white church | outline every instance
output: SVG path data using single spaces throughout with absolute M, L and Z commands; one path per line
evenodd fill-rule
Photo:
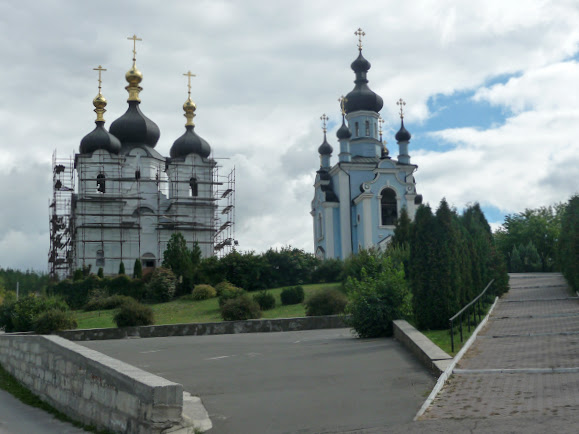
M 382 120 L 379 113 L 383 106 L 383 99 L 368 87 L 367 73 L 372 65 L 363 57 L 361 39 L 363 32 L 359 28 L 356 33 L 359 37 L 359 55 L 350 66 L 355 74 L 355 88 L 341 99 L 342 125 L 337 131 L 339 146 L 338 161 L 332 166 L 331 159 L 334 151 L 326 137 L 326 116 L 322 115 L 324 138 L 319 150 L 321 164 L 316 176 L 314 197 L 311 203 L 314 231 L 314 252 L 319 259 L 335 258 L 344 259 L 362 250 L 374 247 L 385 248 L 390 241 L 402 208 L 406 208 L 409 216 L 413 220 L 417 208 L 422 202 L 422 196 L 417 194 L 414 176 L 418 166 L 411 163 L 408 149 L 411 135 L 404 126 L 403 113 L 404 102 L 400 99 L 397 103 L 400 107 L 401 127 L 395 136 L 398 146 L 398 159 L 392 158 L 382 140 Z
M 107 102 L 101 92 L 101 67 L 96 68 L 99 74 L 99 91 L 93 102 L 96 114 L 96 127 L 80 141 L 79 151 L 74 157 L 73 167 L 54 160 L 53 168 L 54 188 L 51 218 L 51 249 L 48 256 L 51 274 L 65 275 L 76 269 L 90 266 L 93 273 L 102 268 L 105 275 L 117 274 L 122 261 L 128 274 L 132 274 L 135 259 L 140 259 L 144 270 L 161 265 L 167 242 L 173 233 L 179 232 L 185 237 L 189 249 L 198 244 L 204 258 L 221 253 L 233 245 L 234 171 L 225 177 L 225 181 L 219 176 L 210 145 L 196 133 L 193 119 L 197 108 L 191 98 L 191 73 L 184 74 L 188 79 L 188 97 L 183 106 L 186 120 L 184 133 L 173 142 L 168 159 L 155 149 L 160 136 L 160 128 L 140 110 L 143 74 L 136 67 L 136 46 L 134 45 L 132 66 L 125 76 L 127 82 L 128 108 L 122 116 L 111 123 L 109 132 L 105 127 L 104 113 Z M 140 39 L 132 36 L 134 44 Z

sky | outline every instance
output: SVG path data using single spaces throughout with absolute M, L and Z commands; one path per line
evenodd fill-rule
M 0 0 L 0 267 L 46 271 L 49 242 L 48 207 L 52 192 L 51 163 L 54 150 L 61 159 L 77 153 L 81 139 L 95 127 L 92 100 L 97 93 L 97 66 L 104 66 L 102 94 L 107 98 L 107 127 L 127 110 L 124 75 L 131 65 L 133 43 L 126 38 L 137 34 L 137 65 L 143 75 L 140 109 L 161 128 L 161 137 L 155 149 L 167 156 L 172 143 L 184 132 L 183 102 L 187 99 L 187 79 L 182 73 L 192 70 L 192 98 L 197 105 L 196 132 L 209 142 L 223 174 L 236 167 L 236 237 L 241 251 L 259 251 L 289 245 L 313 252 L 311 205 L 315 172 L 319 167 L 317 149 L 323 140 L 320 117 L 324 113 L 330 118 L 328 137 L 335 150 L 339 148 L 335 134 L 341 120 L 338 98 L 353 89 L 354 74 L 349 65 L 358 56 L 356 29 L 364 29 L 363 54 L 373 64 L 368 74 L 369 86 L 383 98 L 384 137 L 394 159 L 398 153 L 394 136 L 400 125 L 396 100 L 405 99 L 405 127 L 411 132 L 410 155 L 419 168 L 416 174 L 417 190 L 435 209 L 443 197 L 460 212 L 469 203 L 479 202 L 493 227 L 498 227 L 506 215 L 567 200 L 579 190 L 579 0 L 487 0 L 480 2 L 453 0 L 366 0 L 360 3 L 349 0 L 176 0 L 164 2 L 145 0 L 84 2 L 72 0 Z

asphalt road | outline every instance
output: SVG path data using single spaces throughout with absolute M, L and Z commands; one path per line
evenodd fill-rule
M 354 338 L 348 328 L 297 332 L 159 338 L 82 342 L 81 344 L 183 385 L 186 391 L 201 397 L 214 425 L 213 433 L 316 433 L 345 432 L 363 429 L 391 428 L 409 423 L 435 383 L 435 378 L 422 367 L 400 344 L 392 339 L 375 339 L 363 340 Z

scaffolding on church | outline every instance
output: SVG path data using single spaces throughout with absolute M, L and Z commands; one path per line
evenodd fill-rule
M 52 185 L 53 189 L 52 198 L 49 202 L 49 220 L 50 246 L 48 256 L 49 274 L 52 279 L 68 277 L 72 272 L 74 253 L 74 226 L 72 210 L 75 187 L 75 176 L 74 163 L 72 158 L 58 158 L 55 150 L 52 157 Z
M 51 202 L 49 267 L 51 276 L 62 278 L 70 276 L 75 268 L 85 267 L 85 263 L 93 263 L 100 268 L 112 260 L 116 267 L 123 261 L 127 267 L 133 267 L 127 260 L 139 256 L 145 268 L 161 265 L 165 244 L 170 233 L 179 232 L 194 234 L 189 238 L 188 247 L 192 248 L 195 243 L 205 246 L 204 251 L 222 257 L 231 251 L 237 243 L 235 239 L 235 167 L 226 176 L 219 173 L 220 166 L 214 161 L 209 180 L 199 184 L 208 184 L 206 188 L 199 188 L 199 194 L 192 192 L 191 179 L 202 168 L 191 165 L 191 177 L 169 179 L 165 170 L 165 161 L 160 161 L 154 176 L 142 176 L 139 169 L 133 174 L 125 171 L 126 157 L 109 159 L 100 157 L 97 163 L 98 170 L 76 172 L 76 165 L 82 166 L 79 154 L 65 160 L 56 159 L 56 151 L 53 156 L 53 198 Z M 148 252 L 142 250 L 143 218 L 153 218 L 156 235 L 156 250 Z M 171 197 L 171 183 L 189 188 L 189 197 Z M 107 177 L 99 178 L 96 172 L 106 173 Z M 166 202 L 172 201 L 170 212 L 166 208 Z M 157 203 L 155 209 L 148 208 L 151 203 Z M 108 275 L 113 272 L 109 265 Z

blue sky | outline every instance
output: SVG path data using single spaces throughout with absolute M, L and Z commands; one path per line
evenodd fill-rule
M 488 0 L 479 3 L 456 0 L 367 0 L 361 3 L 344 0 L 295 0 L 290 3 L 259 0 L 174 0 L 170 8 L 155 0 L 136 0 L 91 2 L 7 0 L 0 3 L 0 53 L 4 61 L 0 73 L 0 202 L 0 267 L 47 269 L 48 236 L 48 200 L 51 194 L 51 157 L 55 149 L 61 157 L 77 153 L 80 139 L 95 127 L 92 101 L 97 91 L 97 77 L 92 69 L 102 64 L 108 70 L 103 76 L 103 93 L 109 102 L 106 127 L 126 110 L 125 73 L 131 65 L 132 45 L 126 38 L 136 33 L 143 41 L 137 46 L 137 65 L 144 75 L 141 110 L 162 129 L 157 150 L 166 156 L 174 140 L 184 132 L 182 105 L 187 96 L 186 70 L 198 75 L 192 82 L 192 97 L 197 105 L 196 132 L 209 142 L 225 171 L 235 166 L 237 175 L 236 234 L 241 250 L 263 251 L 270 247 L 292 245 L 312 252 L 313 246 L 310 204 L 322 135 L 319 117 L 325 112 L 331 119 L 328 141 L 337 149 L 335 134 L 341 120 L 337 98 L 352 90 L 354 76 L 349 64 L 357 57 L 355 30 L 364 29 L 364 56 L 373 64 L 368 76 L 371 88 L 384 98 L 385 137 L 392 155 L 398 155 L 393 137 L 399 126 L 397 99 L 406 100 L 405 125 L 413 135 L 410 147 L 412 162 L 418 164 L 418 190 L 433 207 L 444 197 L 460 211 L 468 203 L 479 202 L 496 228 L 506 214 L 568 200 L 579 188 L 579 9 L 575 0 Z

